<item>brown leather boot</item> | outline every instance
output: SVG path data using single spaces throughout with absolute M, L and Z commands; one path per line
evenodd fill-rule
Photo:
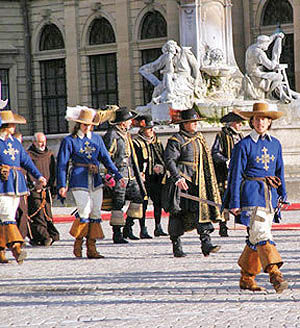
M 96 240 L 94 239 L 87 239 L 86 243 L 87 247 L 87 257 L 91 259 L 91 258 L 95 259 L 104 258 L 104 256 L 99 254 L 96 249 Z
M 27 256 L 27 254 L 25 250 L 21 248 L 21 243 L 14 243 L 11 247 L 11 249 L 12 253 L 16 260 L 18 264 L 22 264 L 24 260 Z
M 274 288 L 276 292 L 277 293 L 281 293 L 286 289 L 288 288 L 288 282 L 283 278 L 282 274 L 278 268 L 278 266 L 276 265 L 269 265 L 266 270 L 269 274 L 270 278 L 270 281 Z
M 0 251 L 0 263 L 3 264 L 9 263 L 9 261 L 6 257 L 5 255 L 5 251 L 6 250 L 2 249 Z
M 244 290 L 247 289 L 253 291 L 263 291 L 266 289 L 262 287 L 261 287 L 256 284 L 255 279 L 256 275 L 260 273 L 262 267 L 261 264 L 257 251 L 256 251 L 252 249 L 247 245 L 246 245 L 238 261 L 238 265 L 241 267 L 240 288 Z
M 83 239 L 81 238 L 76 238 L 74 243 L 73 254 L 78 258 L 82 258 L 82 251 Z
M 264 287 L 258 286 L 255 280 L 255 278 L 256 276 L 247 272 L 243 270 L 241 270 L 240 285 L 240 289 L 246 290 L 257 291 L 264 291 L 266 290 Z

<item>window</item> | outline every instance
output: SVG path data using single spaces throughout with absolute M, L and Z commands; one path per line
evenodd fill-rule
M 288 0 L 268 0 L 270 1 L 266 4 L 263 16 L 262 23 L 263 26 L 282 24 L 293 23 L 293 9 Z
M 0 82 L 1 80 L 0 98 L 1 100 L 5 100 L 8 99 L 8 103 L 5 108 L 6 109 L 10 109 L 9 84 L 9 70 L 7 69 L 0 69 Z
M 114 52 L 113 54 L 109 54 L 90 56 L 90 64 L 92 95 L 92 105 L 94 108 L 98 108 L 104 105 L 109 104 L 118 104 L 118 93 L 117 74 L 117 70 L 116 55 Z
M 42 51 L 58 49 L 64 49 L 64 41 L 61 34 L 60 30 L 53 24 L 49 24 L 44 27 L 42 32 L 41 35 L 39 47 L 39 50 Z
M 113 29 L 111 25 L 107 19 L 102 17 L 102 18 L 94 20 L 91 26 L 89 44 L 92 45 L 104 44 L 111 43 L 116 43 L 115 36 Z
M 89 45 L 98 45 L 100 52 L 104 48 L 100 47 L 105 44 L 105 53 L 97 55 L 93 55 L 89 56 L 91 90 L 92 104 L 93 108 L 99 108 L 102 106 L 109 104 L 118 104 L 118 89 L 117 66 L 117 58 L 115 50 L 115 46 L 116 38 L 112 26 L 106 18 L 102 17 L 102 18 L 94 20 L 91 25 L 89 40 Z M 107 44 L 112 44 L 112 50 L 107 49 Z M 107 124 L 105 123 L 99 128 L 102 129 L 106 128 Z
M 282 51 L 280 59 L 280 63 L 289 65 L 286 71 L 291 89 L 295 89 L 295 78 L 294 55 L 294 45 L 293 22 L 293 9 L 288 0 L 270 0 L 266 3 L 261 20 L 262 22 L 261 30 L 262 34 L 268 34 L 267 32 L 263 32 L 265 28 L 270 29 L 268 26 L 272 25 L 278 26 L 285 33 L 285 37 L 283 40 L 283 44 Z M 271 58 L 272 56 L 272 52 L 273 44 L 271 44 L 268 50 L 268 57 Z
M 40 63 L 41 85 L 42 109 L 44 130 L 46 134 L 57 133 L 63 133 L 68 131 L 68 127 L 65 118 L 64 119 L 67 103 L 66 79 L 65 66 L 65 59 L 54 59 L 42 61 Z M 42 31 L 40 41 L 40 51 L 48 51 L 60 49 L 64 49 L 64 41 L 60 30 L 53 24 L 47 24 Z
M 148 49 L 142 50 L 142 65 L 152 62 L 158 58 L 162 53 L 161 48 L 156 48 L 152 49 Z M 151 102 L 154 87 L 149 81 L 144 78 L 143 79 L 143 86 L 144 104 L 149 104 L 147 103 Z M 162 74 L 158 71 L 153 74 L 160 80 L 162 80 Z
M 41 76 L 42 98 L 42 104 L 44 128 L 45 133 L 63 133 L 68 131 L 67 123 L 64 117 L 67 103 L 66 85 L 65 72 L 65 59 L 58 59 L 56 60 L 42 61 L 40 64 Z
M 147 39 L 159 38 L 168 36 L 167 35 L 167 25 L 166 21 L 162 15 L 157 11 L 153 10 L 155 11 L 148 12 L 144 17 L 142 24 L 141 34 L 141 38 L 142 40 Z
M 167 23 L 162 14 L 155 10 L 146 13 L 142 21 L 141 34 L 141 40 L 145 40 L 152 39 L 157 45 L 161 44 L 162 47 L 161 39 L 158 43 L 154 41 L 155 39 L 167 37 Z M 141 50 L 141 57 L 142 65 L 152 62 L 158 58 L 162 53 L 161 49 L 156 46 L 151 49 L 145 49 Z M 144 104 L 148 104 L 151 101 L 154 88 L 152 84 L 143 77 L 143 98 Z M 153 73 L 162 81 L 162 77 L 160 72 Z

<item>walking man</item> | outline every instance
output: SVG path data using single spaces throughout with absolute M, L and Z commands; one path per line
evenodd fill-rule
M 241 112 L 241 114 L 250 120 L 250 127 L 253 129 L 250 135 L 241 140 L 235 147 L 233 152 L 229 170 L 228 188 L 225 195 L 224 203 L 224 207 L 230 209 L 235 214 L 241 214 L 241 222 L 249 228 L 249 238 L 246 239 L 246 245 L 243 252 L 238 261 L 238 263 L 241 268 L 240 288 L 255 291 L 265 290 L 264 288 L 256 285 L 255 278 L 262 268 L 264 272 L 269 273 L 270 281 L 277 293 L 280 293 L 288 287 L 288 283 L 284 279 L 279 269 L 283 264 L 281 257 L 277 250 L 271 231 L 272 223 L 274 216 L 274 209 L 276 208 L 279 197 L 286 198 L 286 192 L 281 144 L 276 138 L 270 135 L 269 131 L 273 120 L 279 119 L 284 113 L 270 109 L 268 103 L 255 103 L 251 112 Z

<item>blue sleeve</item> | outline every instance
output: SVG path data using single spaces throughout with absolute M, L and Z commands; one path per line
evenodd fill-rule
M 20 146 L 20 161 L 21 167 L 25 169 L 27 171 L 35 178 L 38 180 L 42 175 L 36 167 L 28 154 L 25 150 L 21 144 Z
M 282 155 L 282 148 L 280 143 L 278 141 L 279 145 L 279 148 L 277 157 L 276 166 L 275 175 L 280 178 L 281 182 L 281 186 L 277 189 L 278 194 L 284 198 L 285 199 L 287 193 L 286 192 L 286 188 L 284 174 L 284 165 Z
M 112 173 L 117 180 L 120 180 L 122 177 L 114 163 L 112 161 L 110 156 L 108 152 L 101 136 L 99 136 L 99 161 L 104 164 L 104 165 L 109 172 Z
M 57 159 L 57 190 L 58 190 L 63 187 L 66 187 L 67 171 L 68 163 L 72 153 L 72 142 L 66 138 L 62 140 L 58 154 Z
M 228 188 L 230 188 L 230 197 L 229 208 L 240 208 L 241 206 L 240 196 L 241 190 L 241 185 L 243 178 L 243 174 L 245 170 L 247 163 L 247 157 L 246 150 L 245 146 L 239 143 L 234 147 L 230 162 L 229 173 Z

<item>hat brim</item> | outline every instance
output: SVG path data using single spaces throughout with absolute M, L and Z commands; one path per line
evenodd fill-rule
M 283 112 L 277 111 L 259 111 L 255 112 L 251 111 L 242 111 L 239 113 L 247 119 L 250 119 L 255 116 L 260 116 L 267 117 L 273 120 L 275 120 L 281 118 L 284 114 Z
M 129 112 L 131 116 L 130 116 L 124 120 L 119 121 L 113 120 L 115 121 L 110 121 L 108 122 L 112 125 L 116 125 L 126 121 L 131 120 L 135 118 L 139 115 L 138 113 L 134 111 L 131 111 Z
M 191 119 L 176 121 L 171 121 L 171 124 L 177 124 L 189 122 L 195 122 L 200 121 L 206 119 L 204 118 L 199 118 L 197 119 Z
M 25 124 L 27 123 L 26 119 L 22 116 L 18 114 L 14 113 L 13 114 L 13 118 L 10 120 L 2 120 L 2 125 L 5 124 L 11 124 L 9 123 L 16 124 Z

